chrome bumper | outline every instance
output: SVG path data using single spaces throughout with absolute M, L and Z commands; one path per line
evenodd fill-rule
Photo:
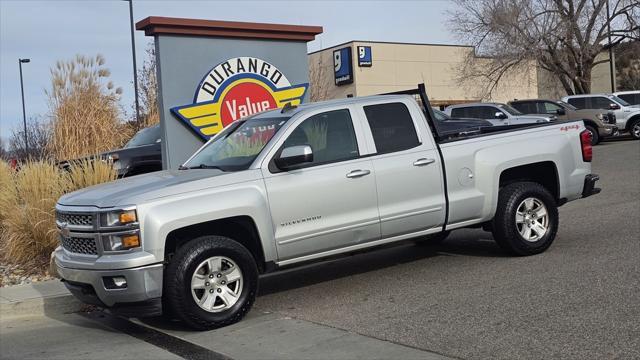
M 63 250 L 59 248 L 55 252 L 55 260 L 58 273 L 72 293 L 81 301 L 96 305 L 110 307 L 120 304 L 145 302 L 162 297 L 163 264 L 156 264 L 126 269 L 104 270 L 93 270 L 64 267 L 61 260 Z M 109 279 L 115 277 L 124 277 L 126 281 L 126 287 L 118 288 L 109 285 Z

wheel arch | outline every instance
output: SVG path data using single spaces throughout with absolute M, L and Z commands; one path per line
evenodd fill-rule
M 259 272 L 262 273 L 266 271 L 268 267 L 265 260 L 265 256 L 259 232 L 255 220 L 249 216 L 235 216 L 224 218 L 193 224 L 172 230 L 167 236 L 164 249 L 164 256 L 165 262 L 170 261 L 173 254 L 183 245 L 187 242 L 195 238 L 206 235 L 215 235 L 227 237 L 239 243 L 248 249 L 256 262 Z
M 515 182 L 524 181 L 530 181 L 538 183 L 547 189 L 553 196 L 557 203 L 559 202 L 560 190 L 560 183 L 557 166 L 553 161 L 542 161 L 533 163 L 511 167 L 503 170 L 500 174 L 499 179 L 499 190 L 505 186 Z

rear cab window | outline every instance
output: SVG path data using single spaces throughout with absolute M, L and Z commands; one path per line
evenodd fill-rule
M 413 119 L 406 105 L 402 103 L 388 103 L 384 104 L 380 104 L 364 106 L 363 109 L 372 133 L 373 138 L 376 148 L 378 154 L 382 154 L 406 150 L 419 146 L 420 142 L 418 137 Z

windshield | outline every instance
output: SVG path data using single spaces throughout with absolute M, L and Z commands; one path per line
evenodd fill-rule
M 609 98 L 617 102 L 619 105 L 624 106 L 631 106 L 631 104 L 630 104 L 624 100 L 614 95 L 610 95 Z
M 576 110 L 578 110 L 579 109 L 570 104 L 563 101 L 557 101 L 557 103 L 567 109 L 575 111 Z
M 160 125 L 156 125 L 141 130 L 136 133 L 124 147 L 125 148 L 129 148 L 153 144 L 161 141 L 160 130 Z
M 449 116 L 445 113 L 437 109 L 433 108 L 433 112 L 434 114 L 435 120 L 442 121 L 448 120 L 449 118 Z
M 509 113 L 509 114 L 517 116 L 518 115 L 523 115 L 521 112 L 510 106 L 508 105 L 503 104 L 499 105 L 499 107 L 500 109 Z
M 228 126 L 215 140 L 209 143 L 189 161 L 182 168 L 215 168 L 225 171 L 239 171 L 247 169 L 275 134 L 290 117 L 260 117 L 252 117 Z

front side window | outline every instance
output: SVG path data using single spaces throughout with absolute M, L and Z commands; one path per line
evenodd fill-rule
M 473 117 L 469 115 L 469 113 L 468 108 L 455 108 L 451 110 L 451 117 L 458 118 Z
M 544 102 L 543 105 L 543 112 L 541 113 L 550 114 L 557 114 L 558 112 L 561 108 L 560 106 L 555 104 L 551 102 Z
M 188 162 L 182 168 L 216 168 L 225 171 L 239 171 L 248 169 L 258 155 L 275 134 L 289 119 L 289 117 L 266 117 L 263 115 L 258 115 L 230 125 L 218 135 L 216 139 L 209 143 Z
M 406 105 L 402 103 L 390 103 L 376 105 L 364 106 L 364 111 L 371 129 L 378 155 L 382 154 L 410 149 L 420 144 L 412 118 Z
M 284 143 L 283 148 L 301 145 L 308 145 L 312 148 L 313 154 L 313 162 L 304 165 L 304 167 L 341 161 L 357 158 L 359 154 L 356 137 L 350 113 L 348 109 L 342 109 L 314 115 L 305 120 L 292 132 Z
M 609 99 L 605 97 L 599 96 L 601 97 L 595 97 L 591 98 L 592 102 L 592 104 L 591 108 L 598 109 L 609 109 L 611 103 L 614 103 Z

